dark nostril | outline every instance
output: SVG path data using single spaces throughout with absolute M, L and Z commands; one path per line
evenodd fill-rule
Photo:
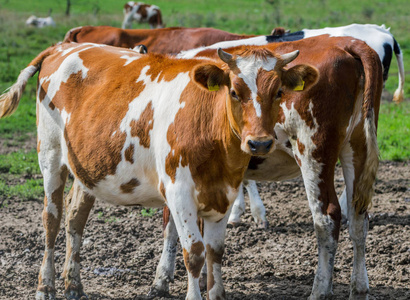
M 263 141 L 264 142 L 249 140 L 248 143 L 250 150 L 254 153 L 264 154 L 270 152 L 268 151 L 272 148 L 273 142 L 273 140 Z
M 265 148 L 268 152 L 270 150 L 273 144 L 273 140 L 269 140 L 271 141 L 266 141 L 265 144 Z
M 255 152 L 257 148 L 257 144 L 255 143 L 258 143 L 251 140 L 249 140 L 248 143 L 249 146 L 251 151 L 254 152 Z

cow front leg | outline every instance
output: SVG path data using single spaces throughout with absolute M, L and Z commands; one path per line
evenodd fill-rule
M 314 225 L 318 246 L 318 265 L 311 294 L 309 300 L 324 299 L 329 299 L 332 295 L 332 278 L 334 266 L 334 261 L 337 248 L 340 228 L 341 215 L 341 211 L 334 188 L 333 177 L 334 168 L 314 162 L 314 158 L 300 161 L 303 178 L 311 212 L 313 217 Z
M 207 276 L 207 299 L 221 299 L 221 300 L 226 298 L 225 291 L 223 284 L 221 266 L 222 268 L 222 259 L 224 252 L 224 243 L 225 237 L 226 227 L 229 217 L 229 211 L 223 219 L 217 222 L 212 222 L 204 219 L 204 239 L 206 246 L 206 254 Z
M 82 239 L 83 231 L 91 209 L 95 201 L 95 198 L 82 190 L 77 181 L 75 180 L 69 194 L 65 199 L 66 209 L 66 220 L 65 224 L 66 230 L 66 255 L 63 275 L 62 275 L 65 280 L 65 290 L 64 294 L 67 300 L 68 299 L 78 300 L 88 296 L 84 293 L 80 275 L 80 250 Z
M 205 261 L 205 248 L 200 230 L 197 221 L 197 208 L 193 199 L 187 195 L 192 195 L 192 191 L 183 192 L 184 188 L 178 188 L 174 186 L 166 190 L 167 204 L 169 208 L 176 227 L 183 250 L 183 256 L 188 278 L 188 288 L 186 298 L 186 300 L 195 300 L 202 299 L 200 290 L 199 281 L 200 273 Z
M 163 210 L 164 243 L 161 258 L 156 270 L 156 276 L 148 294 L 149 297 L 163 297 L 169 295 L 169 283 L 174 281 L 174 276 L 175 262 L 177 247 L 178 235 L 174 221 L 168 207 L 166 205 Z
M 44 207 L 42 215 L 45 232 L 45 248 L 44 255 L 38 278 L 38 285 L 36 295 L 36 300 L 48 300 L 55 299 L 56 292 L 55 287 L 55 274 L 54 255 L 55 243 L 60 227 L 63 205 L 63 196 L 65 183 L 68 173 L 66 167 L 52 167 L 53 160 L 47 167 L 44 167 L 45 164 L 41 165 L 44 179 L 44 188 L 45 192 L 44 203 Z M 39 153 L 39 158 L 41 163 L 41 153 Z

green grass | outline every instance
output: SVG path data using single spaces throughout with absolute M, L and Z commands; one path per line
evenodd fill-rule
M 29 152 L 25 153 L 20 151 L 1 156 L 0 165 L 0 172 L 2 173 L 19 174 L 24 176 L 36 174 L 40 174 L 40 169 L 38 163 L 37 153 L 35 149 L 34 149 Z
M 213 27 L 232 32 L 250 34 L 269 34 L 274 27 L 281 26 L 294 31 L 306 28 L 319 28 L 327 26 L 339 26 L 355 23 L 363 23 L 386 24 L 400 44 L 404 55 L 405 70 L 410 70 L 410 32 L 407 27 L 410 22 L 410 7 L 407 0 L 367 0 L 357 1 L 349 0 L 341 1 L 319 0 L 262 0 L 258 1 L 236 0 L 219 1 L 215 0 L 201 0 L 197 1 L 185 0 L 155 0 L 150 2 L 160 6 L 166 26 L 205 27 Z M 49 46 L 63 39 L 65 34 L 70 28 L 83 25 L 107 25 L 120 27 L 122 20 L 122 6 L 127 1 L 107 0 L 72 0 L 71 17 L 64 16 L 66 0 L 0 0 L 0 91 L 3 91 L 14 83 L 19 73 L 32 59 Z M 30 178 L 39 172 L 35 150 L 26 153 L 22 150 L 16 153 L 0 156 L 0 203 L 4 197 L 16 196 L 25 199 L 36 197 L 41 198 L 43 193 L 41 179 Z M 378 135 L 381 156 L 382 160 L 410 160 L 409 112 L 410 105 L 408 101 L 398 105 L 383 102 L 380 112 Z M 36 131 L 35 114 L 36 78 L 29 81 L 17 111 L 10 117 L 0 120 L 0 138 L 6 141 L 5 146 L 18 145 L 34 136 Z M 55 28 L 34 29 L 25 27 L 25 20 L 32 14 L 43 17 L 47 15 L 49 8 L 57 24 Z M 398 86 L 397 63 L 393 58 L 385 89 L 392 94 Z M 405 97 L 410 98 L 410 75 L 405 81 Z M 147 25 L 134 24 L 134 28 L 148 28 Z M 16 178 L 29 178 L 15 185 Z
M 398 105 L 391 103 L 382 104 L 379 118 L 378 135 L 378 143 L 382 160 L 410 160 L 410 102 L 408 101 Z

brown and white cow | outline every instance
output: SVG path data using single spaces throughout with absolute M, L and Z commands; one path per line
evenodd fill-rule
M 279 181 L 296 177 L 302 174 L 309 203 L 313 218 L 318 244 L 319 260 L 312 291 L 309 299 L 328 299 L 332 294 L 332 278 L 334 262 L 338 241 L 341 218 L 341 210 L 334 187 L 334 173 L 336 162 L 340 159 L 346 186 L 345 192 L 340 199 L 346 203 L 346 215 L 349 221 L 349 232 L 353 245 L 354 256 L 351 283 L 350 299 L 368 299 L 369 285 L 365 263 L 365 244 L 368 228 L 368 217 L 367 212 L 373 193 L 373 187 L 378 165 L 378 152 L 376 132 L 381 92 L 383 86 L 381 62 L 376 52 L 363 42 L 349 37 L 336 37 L 320 36 L 293 42 L 268 44 L 264 47 L 277 53 L 284 53 L 301 48 L 301 55 L 290 65 L 300 63 L 313 65 L 318 69 L 320 74 L 317 84 L 310 89 L 302 92 L 285 91 L 282 96 L 279 113 L 279 119 L 275 127 L 275 149 L 268 157 L 252 157 L 244 178 L 262 181 Z M 164 234 L 165 239 L 163 251 L 151 291 L 151 295 L 160 295 L 168 292 L 168 286 L 173 277 L 175 255 L 177 238 L 175 226 L 170 218 Z M 192 52 L 199 57 L 215 57 L 215 48 Z M 243 46 L 223 49 L 229 53 L 234 54 L 242 50 Z
M 294 88 L 304 81 L 307 88 L 315 83 L 318 76 L 317 70 L 307 65 L 298 65 L 285 70 L 285 66 L 298 56 L 297 50 L 279 56 L 266 49 L 250 47 L 232 55 L 219 49 L 216 59 L 179 59 L 157 54 L 141 54 L 131 50 L 96 44 L 63 43 L 49 48 L 41 53 L 22 71 L 14 85 L 0 97 L 0 117 L 8 116 L 16 110 L 22 93 L 29 78 L 39 71 L 37 95 L 38 151 L 40 168 L 43 174 L 45 191 L 43 219 L 46 234 L 44 259 L 40 271 L 36 299 L 55 298 L 54 246 L 62 215 L 64 186 L 68 173 L 73 174 L 85 196 L 78 202 L 69 204 L 67 223 L 67 248 L 64 272 L 66 290 L 65 295 L 71 299 L 78 299 L 85 295 L 80 281 L 79 264 L 81 238 L 85 223 L 95 198 L 119 205 L 168 206 L 182 244 L 184 259 L 188 274 L 187 299 L 202 299 L 199 287 L 199 276 L 206 257 L 209 271 L 208 299 L 224 299 L 225 295 L 221 274 L 221 262 L 224 249 L 224 235 L 231 205 L 234 200 L 251 156 L 267 154 L 275 149 L 273 129 L 277 119 L 282 91 Z M 204 236 L 202 237 L 197 224 L 197 217 L 204 218 Z
M 182 51 L 193 49 L 199 47 L 211 45 L 218 42 L 230 40 L 239 40 L 253 37 L 253 35 L 242 35 L 230 33 L 225 31 L 213 28 L 195 28 L 173 27 L 158 29 L 123 29 L 107 26 L 84 26 L 71 29 L 66 34 L 63 42 L 86 42 L 97 43 L 132 49 L 135 45 L 142 44 L 146 46 L 149 52 L 176 54 Z
M 133 20 L 140 23 L 148 23 L 152 29 L 155 28 L 161 28 L 165 27 L 163 23 L 162 18 L 161 12 L 159 7 L 155 5 L 151 5 L 140 2 L 128 1 L 124 6 L 123 11 L 124 15 L 124 19 L 122 25 L 123 29 L 127 28 L 131 28 Z

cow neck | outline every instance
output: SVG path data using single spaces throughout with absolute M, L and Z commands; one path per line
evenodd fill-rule
M 238 127 L 238 126 L 235 121 L 233 117 L 232 115 L 231 117 L 231 107 L 232 106 L 228 105 L 229 98 L 229 94 L 227 94 L 226 97 L 226 112 L 229 125 L 231 130 L 236 137 L 241 141 L 241 138 L 238 132 L 236 131 L 234 126 L 236 126 L 237 129 Z M 232 119 L 234 120 L 231 120 Z

